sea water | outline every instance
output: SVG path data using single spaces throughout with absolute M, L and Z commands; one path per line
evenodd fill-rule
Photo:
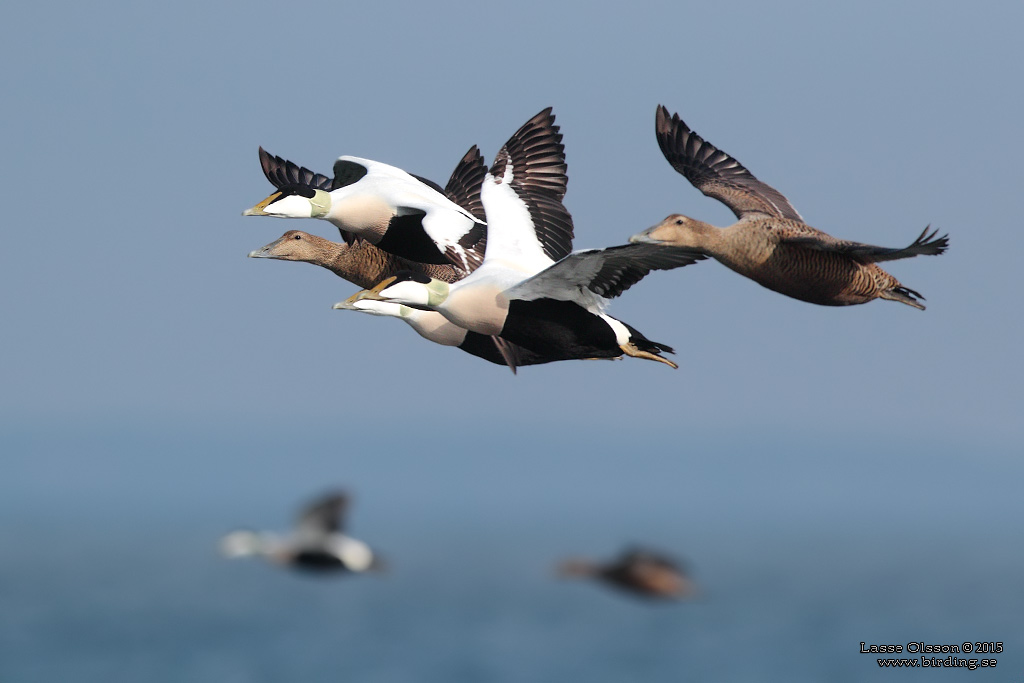
M 196 436 L 159 445 L 139 435 L 131 440 L 113 436 L 103 446 L 13 439 L 0 509 L 0 682 L 210 681 L 219 683 L 277 681 L 706 681 L 1018 680 L 1024 672 L 1024 648 L 1019 615 L 1024 612 L 1024 548 L 1017 530 L 1021 503 L 1013 495 L 1021 468 L 1004 460 L 989 465 L 1006 476 L 966 476 L 952 468 L 957 455 L 911 454 L 884 479 L 858 474 L 861 464 L 878 465 L 892 458 L 849 465 L 823 455 L 670 453 L 620 464 L 595 444 L 583 454 L 474 453 L 354 458 L 328 444 L 298 453 Z M 251 560 L 228 561 L 216 554 L 219 535 L 239 525 L 286 530 L 305 498 L 337 484 L 355 488 L 348 529 L 377 548 L 387 561 L 386 573 L 362 576 L 311 576 Z M 631 543 L 648 544 L 686 560 L 699 593 L 676 604 L 645 601 L 592 582 L 557 578 L 554 568 L 566 556 L 609 558 Z M 863 653 L 861 645 L 1002 642 L 995 669 L 942 668 L 881 669 L 878 658 L 904 656 Z

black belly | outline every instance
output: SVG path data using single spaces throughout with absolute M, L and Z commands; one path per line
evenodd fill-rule
M 612 329 L 606 321 L 575 303 L 548 299 L 541 299 L 532 301 L 512 300 L 501 336 L 509 341 L 539 354 L 550 360 L 562 360 L 596 358 L 616 358 L 623 355 Z
M 331 571 L 346 570 L 347 568 L 336 555 L 321 551 L 300 551 L 294 555 L 292 563 L 297 568 L 312 571 Z
M 465 339 L 459 348 L 475 356 L 499 365 L 507 365 L 506 361 L 491 336 L 468 331 Z M 550 362 L 562 359 L 556 358 L 549 358 L 527 348 L 518 345 L 511 351 L 516 367 L 525 366 Z

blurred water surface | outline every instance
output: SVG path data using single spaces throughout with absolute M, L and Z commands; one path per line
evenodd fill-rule
M 50 431 L 34 427 L 7 431 L 0 534 L 0 679 L 6 682 L 53 680 L 98 681 L 381 681 L 862 680 L 886 675 L 858 643 L 1004 641 L 995 681 L 1021 670 L 1022 551 L 1016 524 L 1023 504 L 1011 493 L 1023 467 L 1008 454 L 902 442 L 863 453 L 854 442 L 818 449 L 780 437 L 693 438 L 681 446 L 671 433 L 620 433 L 599 438 L 567 434 L 504 435 L 492 449 L 380 446 L 375 435 L 349 435 L 342 449 L 327 430 L 296 443 L 287 432 L 111 426 Z M 215 553 L 218 536 L 237 525 L 284 530 L 305 499 L 335 485 L 347 485 L 356 496 L 349 529 L 387 555 L 391 569 L 383 576 L 319 577 L 282 571 L 257 561 L 226 561 Z M 608 557 L 630 542 L 648 543 L 687 559 L 702 593 L 682 604 L 649 604 L 596 585 L 559 580 L 552 568 L 565 555 Z M 900 671 L 900 680 L 934 680 L 934 670 Z M 949 679 L 986 675 L 959 668 Z

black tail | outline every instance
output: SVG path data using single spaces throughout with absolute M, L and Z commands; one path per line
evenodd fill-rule
M 937 255 L 942 253 L 948 248 L 949 240 L 948 234 L 936 238 L 937 228 L 929 233 L 930 225 L 928 225 L 917 239 L 904 250 L 910 255 Z
M 920 310 L 925 310 L 926 307 L 919 301 L 926 299 L 920 293 L 903 286 L 899 286 L 885 291 L 880 294 L 880 298 L 897 301 L 911 306 Z
M 668 345 L 653 341 L 647 338 L 637 330 L 626 323 L 622 323 L 629 331 L 631 336 L 630 341 L 640 350 L 659 355 L 663 352 L 675 354 L 674 349 Z

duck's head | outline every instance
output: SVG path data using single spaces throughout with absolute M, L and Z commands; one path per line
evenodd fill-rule
M 361 291 L 347 301 L 354 303 L 362 299 L 392 302 L 423 310 L 432 310 L 443 303 L 447 299 L 450 289 L 449 283 L 412 271 L 401 271 L 384 280 L 371 289 Z
M 676 247 L 693 248 L 701 248 L 704 244 L 704 238 L 713 228 L 705 223 L 680 214 L 672 214 L 656 225 L 642 232 L 632 236 L 629 241 L 633 243 L 650 243 Z
M 297 184 L 282 185 L 278 190 L 253 207 L 244 211 L 242 216 L 270 216 L 286 218 L 324 218 L 330 211 L 332 205 L 331 194 L 324 190 Z
M 286 232 L 278 239 L 256 250 L 249 252 L 248 257 L 253 258 L 265 258 L 296 261 L 315 261 L 322 256 L 331 243 L 315 235 L 296 230 L 291 230 Z

